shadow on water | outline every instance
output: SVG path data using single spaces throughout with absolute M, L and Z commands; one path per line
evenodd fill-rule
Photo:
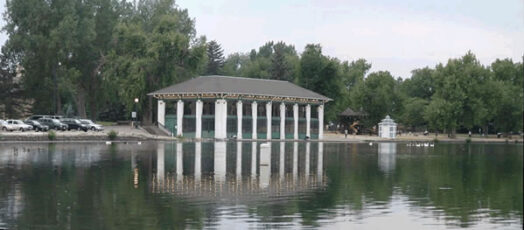
M 272 142 L 266 146 L 259 142 L 206 142 L 188 143 L 166 142 L 146 142 L 108 145 L 98 143 L 82 144 L 4 144 L 0 146 L 0 211 L 0 228 L 99 229 L 115 228 L 138 229 L 190 228 L 215 227 L 219 228 L 316 227 L 336 228 L 359 227 L 377 228 L 391 226 L 413 229 L 431 229 L 437 225 L 479 229 L 499 227 L 521 229 L 523 221 L 523 158 L 522 145 L 484 144 L 439 144 L 433 147 L 423 146 L 417 147 L 399 143 L 356 144 Z

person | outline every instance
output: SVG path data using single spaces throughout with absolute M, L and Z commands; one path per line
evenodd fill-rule
M 427 136 L 429 133 L 426 129 L 424 132 L 424 136 Z
M 347 128 L 346 130 L 345 128 L 345 138 L 347 138 L 348 132 Z
M 472 135 L 471 131 L 470 130 L 468 134 L 470 138 Z

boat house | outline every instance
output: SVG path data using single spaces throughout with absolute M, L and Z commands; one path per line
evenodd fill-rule
M 324 104 L 332 99 L 286 81 L 222 76 L 201 76 L 147 94 L 157 99 L 157 122 L 159 127 L 173 135 L 194 138 L 215 138 L 222 139 L 227 138 L 250 139 L 323 139 Z

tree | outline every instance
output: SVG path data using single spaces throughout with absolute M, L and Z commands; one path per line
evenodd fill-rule
M 206 74 L 209 75 L 218 75 L 224 65 L 225 59 L 223 54 L 223 50 L 219 44 L 216 41 L 212 40 L 214 41 L 210 41 L 207 45 L 207 63 Z
M 400 116 L 402 108 L 402 99 L 397 89 L 397 83 L 388 71 L 380 71 L 372 73 L 362 82 L 356 86 L 350 95 L 353 107 L 356 108 L 361 108 L 368 113 L 368 117 L 366 121 L 367 125 L 371 126 L 375 125 L 388 114 L 394 118 Z
M 427 105 L 429 104 L 428 101 L 421 98 L 415 97 L 410 98 L 406 99 L 403 106 L 404 108 L 400 121 L 404 124 L 413 128 L 418 126 L 422 126 L 426 124 L 426 120 L 424 118 L 424 112 L 426 108 Z
M 405 80 L 402 85 L 402 90 L 407 96 L 412 97 L 416 97 L 424 99 L 429 100 L 435 91 L 435 85 L 433 77 L 434 70 L 427 67 L 413 70 L 411 78 Z

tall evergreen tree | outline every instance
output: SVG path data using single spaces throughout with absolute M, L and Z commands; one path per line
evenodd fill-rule
M 215 75 L 219 74 L 224 65 L 225 61 L 223 50 L 219 44 L 216 41 L 212 40 L 214 41 L 210 41 L 207 45 L 207 63 L 206 74 L 209 75 Z

